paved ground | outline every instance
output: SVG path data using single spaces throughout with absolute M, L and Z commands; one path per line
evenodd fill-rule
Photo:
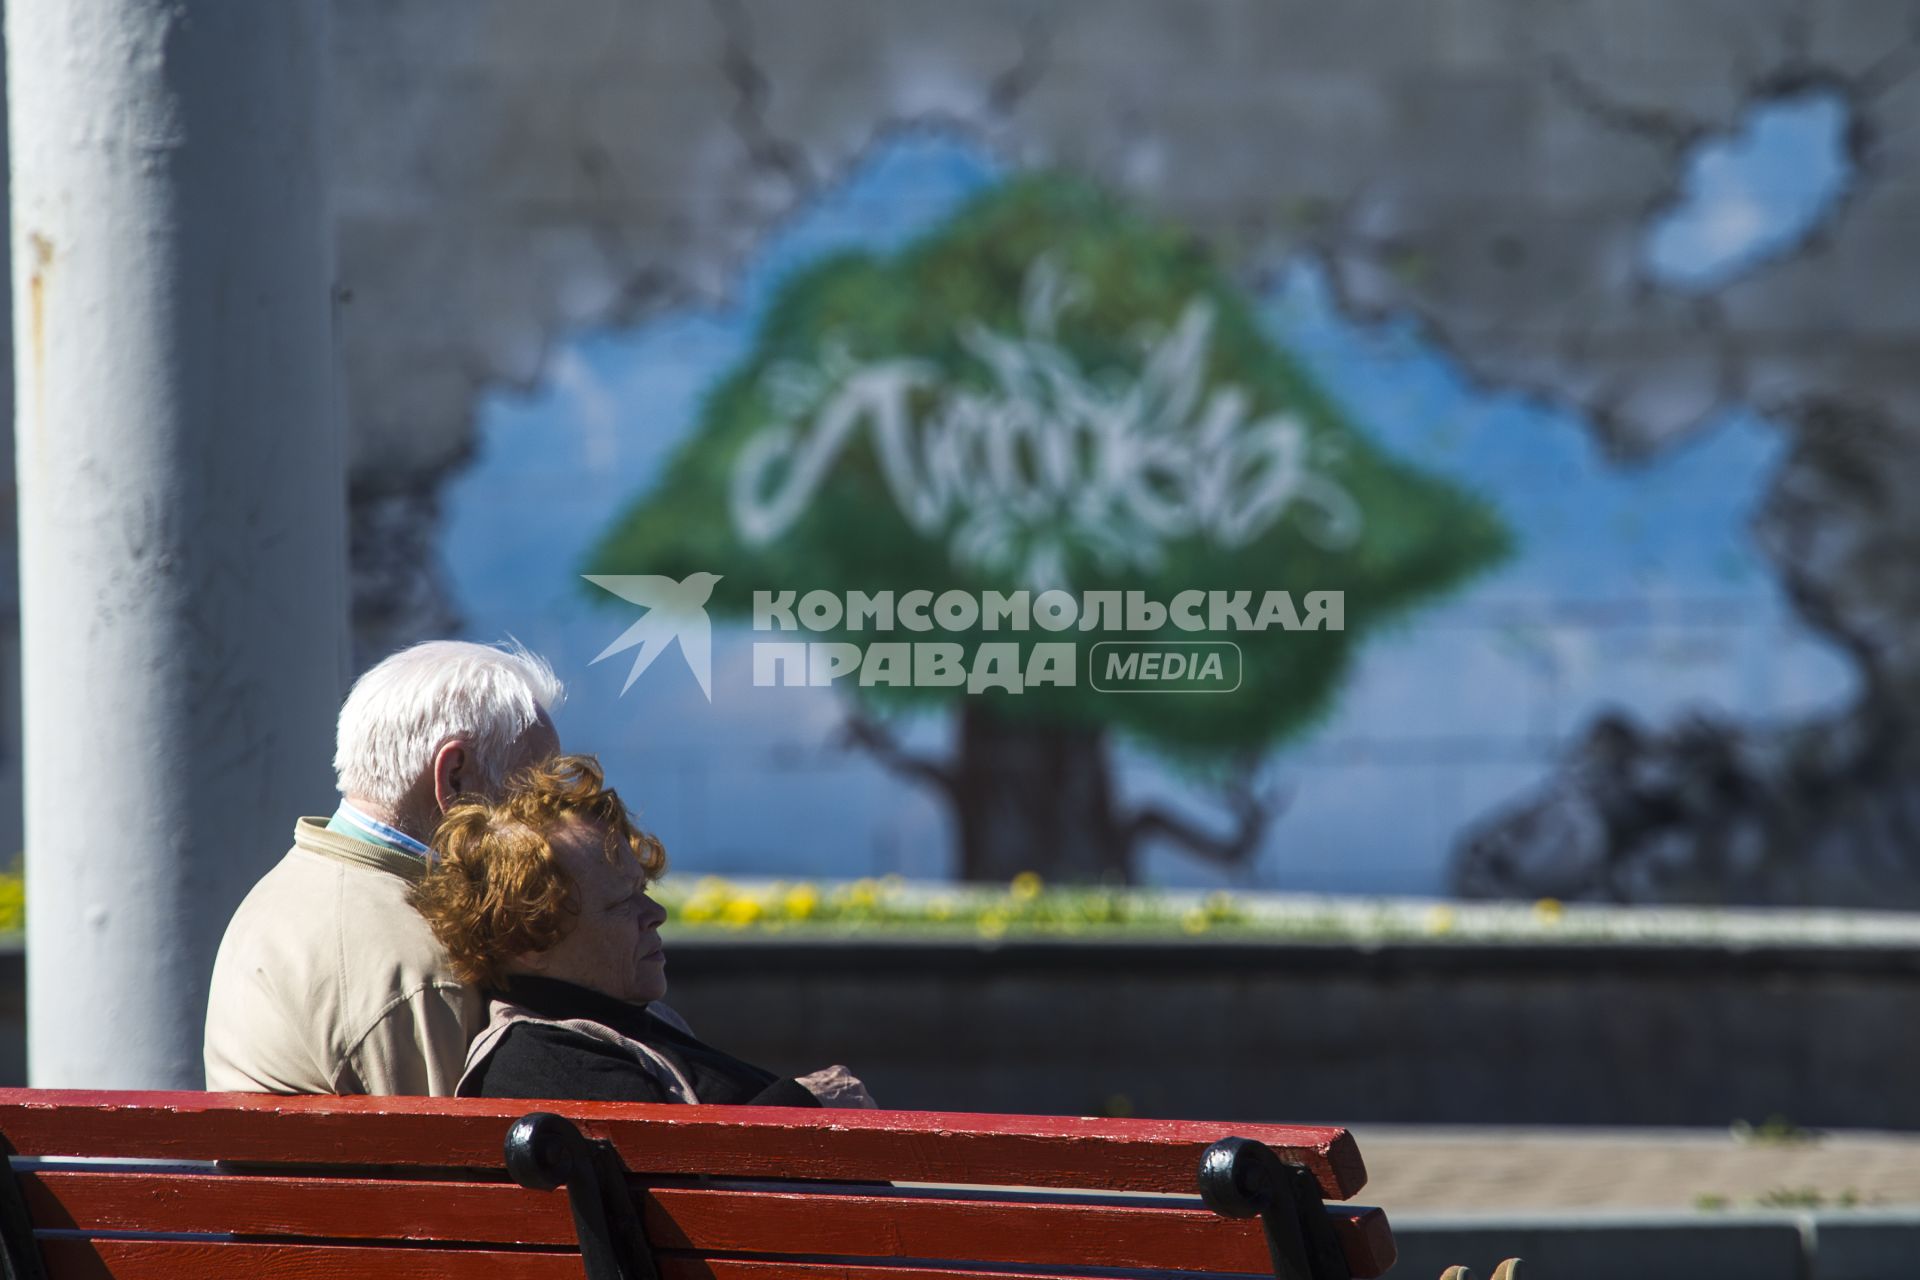
M 1655 1130 L 1527 1129 L 1355 1126 L 1354 1131 L 1371 1176 L 1360 1199 L 1402 1214 L 1583 1209 L 1603 1210 L 1696 1208 L 1707 1198 L 1730 1208 L 1835 1206 L 1853 1200 L 1864 1205 L 1920 1205 L 1920 1134 L 1836 1132 L 1787 1141 L 1744 1140 L 1724 1130 Z

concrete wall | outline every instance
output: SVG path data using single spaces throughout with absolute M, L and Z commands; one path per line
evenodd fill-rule
M 1048 0 L 648 0 L 480 0 L 345 0 L 339 5 L 342 327 L 356 466 L 357 623 L 364 656 L 446 625 L 461 612 L 435 554 L 448 483 L 476 453 L 478 407 L 490 391 L 552 385 L 555 353 L 573 335 L 728 305 L 756 252 L 893 138 L 931 128 L 955 133 L 1019 169 L 1055 168 L 1088 178 L 1198 235 L 1241 280 L 1305 259 L 1322 266 L 1347 318 L 1407 317 L 1489 394 L 1521 393 L 1574 414 L 1609 464 L 1670 459 L 1727 410 L 1744 407 L 1782 423 L 1787 457 L 1752 500 L 1751 525 L 1770 574 L 1807 627 L 1839 654 L 1868 696 L 1814 714 L 1773 716 L 1747 698 L 1701 725 L 1662 711 L 1606 719 L 1564 706 L 1559 684 L 1498 690 L 1492 701 L 1539 698 L 1547 724 L 1486 747 L 1494 798 L 1404 833 L 1432 865 L 1458 844 L 1464 892 L 1867 902 L 1916 901 L 1915 831 L 1920 593 L 1900 570 L 1920 543 L 1911 430 L 1920 409 L 1912 224 L 1920 196 L 1911 8 L 1888 0 L 1521 4 L 1508 0 Z M 1646 270 L 1648 231 L 1682 200 L 1697 146 L 1738 137 L 1756 109 L 1814 86 L 1846 112 L 1850 179 L 1811 232 L 1707 289 L 1668 288 Z M 1623 633 L 1579 622 L 1565 639 L 1570 670 Z M 1465 786 L 1408 766 L 1392 776 L 1409 796 Z M 1439 754 L 1450 771 L 1461 748 L 1444 734 L 1380 748 Z M 1321 778 L 1314 773 L 1293 816 L 1295 844 Z M 1654 647 L 1679 652 L 1711 637 L 1660 634 Z
M 1524 1260 L 1523 1274 L 1561 1280 L 1692 1280 L 1708 1276 L 1730 1280 L 1900 1280 L 1913 1274 L 1913 1259 L 1920 1254 L 1920 1216 L 1908 1211 L 1843 1211 L 1808 1213 L 1487 1216 L 1467 1218 L 1410 1218 L 1393 1222 L 1400 1253 L 1393 1276 L 1435 1277 L 1447 1265 L 1467 1265 L 1475 1276 L 1487 1276 L 1502 1258 L 1519 1256 Z
M 1145 1116 L 1275 1121 L 1711 1125 L 1783 1115 L 1807 1127 L 1920 1128 L 1920 1096 L 1909 1084 L 1920 1053 L 1920 956 L 1889 949 L 1530 946 L 1015 943 L 1011 945 L 860 943 L 677 943 L 670 950 L 671 999 L 705 1038 L 745 1057 L 787 1071 L 845 1061 L 890 1105 L 913 1108 L 1085 1114 L 1121 1109 Z
M 1920 1129 L 1920 1092 L 1911 1087 L 1912 1064 L 1920 1059 L 1920 955 L 1889 948 L 1749 948 L 1396 944 L 1374 948 L 1333 945 L 1023 943 L 676 942 L 670 949 L 671 1001 L 711 1043 L 774 1069 L 799 1072 L 837 1061 L 851 1065 L 889 1107 L 1266 1121 L 1717 1126 L 1778 1115 L 1813 1128 Z M 0 1085 L 24 1081 L 23 959 L 17 943 L 0 952 Z

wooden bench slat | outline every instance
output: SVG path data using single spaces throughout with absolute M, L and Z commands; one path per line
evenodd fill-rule
M 1258 1140 L 1313 1171 L 1327 1198 L 1345 1200 L 1365 1185 L 1365 1168 L 1351 1135 L 1340 1128 L 1186 1122 L 1017 1117 L 955 1113 L 819 1111 L 796 1109 L 472 1099 L 328 1098 L 171 1093 L 0 1090 L 0 1134 L 22 1155 L 499 1168 L 506 1124 L 533 1109 L 549 1109 L 572 1118 L 588 1136 L 611 1139 L 630 1169 L 655 1173 L 1094 1188 L 1191 1193 L 1201 1151 L 1226 1131 Z
M 883 1266 L 841 1262 L 689 1258 L 667 1254 L 657 1259 L 660 1280 L 1087 1280 L 1086 1276 L 1040 1271 L 1011 1273 L 1002 1271 L 928 1265 Z
M 1220 1219 L 1202 1207 L 1143 1202 L 1125 1207 L 836 1192 L 654 1187 L 638 1188 L 646 1231 L 656 1247 L 702 1253 L 750 1253 L 927 1258 L 962 1257 L 978 1262 L 1256 1272 L 1267 1268 L 1266 1246 L 1256 1221 Z M 428 1239 L 477 1243 L 572 1244 L 573 1226 L 563 1193 L 530 1192 L 511 1184 L 44 1170 L 19 1178 L 32 1218 L 40 1227 L 89 1231 L 197 1232 L 361 1239 Z M 1390 1228 L 1378 1209 L 1333 1205 L 1331 1218 L 1357 1276 L 1379 1275 L 1394 1258 Z
M 642 1202 L 644 1228 L 655 1248 L 709 1254 L 784 1254 L 874 1258 L 965 1259 L 972 1263 L 1270 1273 L 1272 1264 L 1258 1220 L 1224 1220 L 1203 1207 L 1144 1204 L 1125 1207 L 824 1194 L 748 1193 L 657 1187 Z M 1331 1222 L 1358 1276 L 1378 1275 L 1390 1265 L 1395 1251 L 1384 1212 L 1359 1206 L 1329 1206 Z
M 397 1248 L 190 1241 L 115 1241 L 47 1240 L 40 1245 L 50 1280 L 580 1280 L 582 1264 L 578 1253 L 527 1253 L 496 1250 L 436 1250 Z
M 63 1242 L 47 1256 L 49 1280 L 298 1280 L 579 1280 L 582 1266 L 577 1255 L 492 1252 L 428 1253 L 420 1250 L 184 1242 Z M 667 1255 L 657 1261 L 661 1280 L 1016 1280 L 1003 1272 L 922 1266 L 889 1267 L 825 1262 L 710 1260 Z M 1022 1271 L 1017 1280 L 1085 1280 L 1081 1277 Z
M 20 1173 L 17 1178 L 35 1228 L 95 1232 L 195 1233 L 381 1240 L 446 1240 L 478 1244 L 573 1245 L 575 1231 L 565 1191 L 535 1192 L 509 1182 L 489 1184 L 416 1180 L 164 1174 L 43 1170 Z

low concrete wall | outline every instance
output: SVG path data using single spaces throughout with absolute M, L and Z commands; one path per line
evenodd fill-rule
M 917 1108 L 1083 1114 L 1123 1108 L 1145 1116 L 1301 1121 L 1531 1124 L 1716 1125 L 1779 1114 L 1808 1127 L 1920 1128 L 1920 1091 L 1910 1084 L 1920 1053 L 1920 954 L 1892 947 L 1753 947 L 1400 943 L 1378 946 L 1190 942 L 820 943 L 772 941 L 674 942 L 669 951 L 670 999 L 711 1042 L 782 1071 L 848 1062 L 888 1105 Z
M 1910 1083 L 1920 1055 L 1920 954 L 1894 947 L 1753 947 L 1400 943 L 1378 946 L 1193 942 L 810 942 L 740 939 L 670 943 L 671 999 L 706 1039 L 743 1057 L 788 1072 L 845 1061 L 891 1106 L 934 1109 L 1301 1121 L 1493 1124 L 1716 1125 L 1779 1114 L 1805 1126 L 1920 1130 L 1920 1091 Z M 20 954 L 0 949 L 0 1079 L 19 1084 L 24 1075 Z
M 1392 1275 L 1422 1278 L 1439 1275 L 1445 1266 L 1464 1263 L 1476 1276 L 1487 1276 L 1500 1259 L 1516 1255 L 1524 1260 L 1523 1274 L 1562 1280 L 1794 1280 L 1905 1280 L 1915 1274 L 1920 1252 L 1920 1214 L 1905 1210 L 1712 1214 L 1505 1216 L 1404 1219 L 1393 1223 L 1401 1254 Z
M 23 941 L 16 937 L 0 940 L 0 1085 L 18 1086 L 26 1083 L 25 955 Z

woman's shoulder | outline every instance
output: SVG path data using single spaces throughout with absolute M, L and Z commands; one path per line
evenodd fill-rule
M 529 1021 L 512 1024 L 479 1068 L 478 1096 L 591 1100 L 664 1102 L 669 1100 L 652 1074 L 616 1045 L 560 1023 Z
M 613 1058 L 624 1058 L 618 1046 L 588 1031 L 565 1022 L 536 1020 L 514 1022 L 507 1028 L 495 1053 L 496 1059 L 503 1054 L 516 1058 L 544 1059 L 586 1056 Z

